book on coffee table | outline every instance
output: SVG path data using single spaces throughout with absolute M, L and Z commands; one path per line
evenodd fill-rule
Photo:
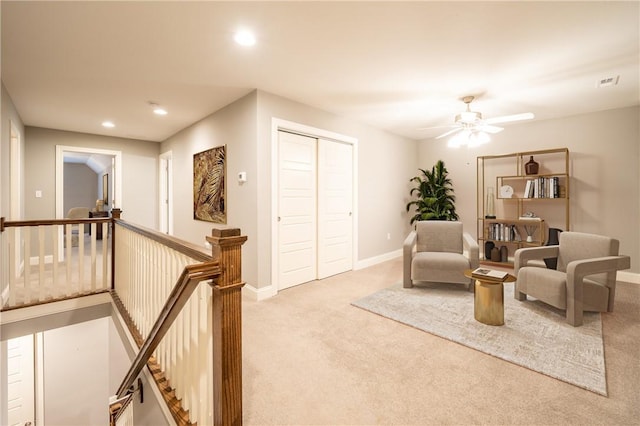
M 498 281 L 503 281 L 508 277 L 508 272 L 505 272 L 481 267 L 472 271 L 472 278 L 483 279 Z

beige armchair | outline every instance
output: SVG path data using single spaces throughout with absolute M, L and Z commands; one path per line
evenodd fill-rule
M 411 288 L 414 282 L 434 282 L 467 284 L 469 290 L 473 291 L 474 287 L 472 280 L 464 276 L 464 269 L 477 269 L 479 262 L 479 246 L 469 233 L 463 232 L 463 226 L 462 222 L 446 221 L 418 221 L 416 225 L 416 229 L 409 234 L 403 245 L 403 287 Z
M 517 278 L 514 295 L 517 300 L 524 301 L 529 295 L 559 309 L 566 310 L 567 322 L 574 326 L 583 325 L 583 311 L 613 312 L 617 271 L 630 268 L 630 256 L 618 255 L 619 241 L 609 237 L 584 233 L 565 231 L 559 235 L 559 245 L 519 249 L 515 253 L 514 273 Z M 558 257 L 557 270 L 527 265 L 529 261 L 551 257 Z
M 83 207 L 74 207 L 69 209 L 66 217 L 70 219 L 82 219 L 89 218 L 89 208 Z M 78 227 L 78 229 L 74 229 L 70 232 L 72 233 L 71 246 L 74 247 L 78 246 L 78 237 L 79 239 L 78 231 L 81 227 L 83 230 L 83 234 L 88 233 L 89 229 L 89 225 L 85 224 Z M 66 239 L 65 242 L 66 245 Z

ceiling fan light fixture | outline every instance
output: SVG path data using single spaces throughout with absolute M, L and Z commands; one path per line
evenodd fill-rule
M 490 141 L 490 137 L 486 132 L 480 131 L 476 131 L 478 132 L 473 132 L 470 136 L 469 134 L 468 143 L 468 147 L 473 147 L 485 144 L 489 142 Z
M 468 144 L 469 138 L 472 133 L 469 129 L 464 129 L 450 138 L 448 142 L 448 147 L 455 148 L 459 148 L 460 146 Z
M 476 122 L 477 121 L 482 119 L 482 117 L 481 113 L 473 111 L 466 111 L 456 116 L 456 123 L 461 122 L 467 124 L 471 124 Z

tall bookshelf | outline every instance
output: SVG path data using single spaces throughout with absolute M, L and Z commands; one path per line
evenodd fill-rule
M 549 228 L 556 228 L 565 231 L 570 229 L 570 194 L 569 151 L 566 147 L 544 150 L 519 152 L 499 155 L 492 155 L 477 157 L 477 233 L 482 263 L 506 266 L 513 266 L 513 255 L 518 248 L 541 246 L 547 242 Z M 499 249 L 504 246 L 507 251 L 507 260 L 497 262 L 490 260 L 490 254 L 485 253 L 486 242 L 491 242 Z M 538 171 L 534 174 L 526 174 L 525 165 L 532 159 L 538 163 Z M 493 217 L 491 217 L 488 195 L 493 192 Z M 527 217 L 531 212 L 534 217 Z

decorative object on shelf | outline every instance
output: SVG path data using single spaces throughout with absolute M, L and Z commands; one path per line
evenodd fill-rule
M 102 212 L 104 207 L 104 200 L 100 199 L 98 199 L 97 201 L 96 199 L 96 204 L 95 211 L 98 212 Z
M 428 220 L 442 220 L 455 221 L 459 218 L 455 210 L 455 197 L 451 179 L 448 176 L 448 172 L 443 161 L 439 159 L 431 170 L 421 169 L 422 175 L 413 177 L 409 182 L 414 182 L 418 185 L 410 190 L 410 196 L 417 196 L 417 199 L 409 202 L 406 206 L 406 210 L 408 213 L 413 205 L 417 208 L 414 216 L 409 220 L 412 225 L 417 221 Z
M 529 242 L 533 242 L 533 235 L 535 232 L 537 228 L 537 225 L 524 225 L 524 228 L 527 235 L 526 241 Z
M 509 185 L 502 185 L 500 188 L 500 197 L 503 198 L 512 198 L 512 197 L 514 193 L 513 187 L 512 187 Z
M 503 262 L 507 262 L 508 260 L 508 251 L 507 247 L 503 245 L 503 246 L 500 247 L 500 261 Z
M 494 191 L 493 187 L 487 187 L 486 213 L 485 218 L 488 219 L 494 219 L 496 218 L 495 211 Z
M 499 262 L 501 261 L 501 257 L 500 250 L 496 247 L 494 247 L 491 251 L 491 261 L 495 262 Z
M 526 175 L 534 175 L 538 174 L 539 168 L 539 164 L 535 161 L 531 155 L 529 160 L 525 165 L 525 171 Z
M 556 228 L 549 228 L 549 236 L 545 246 L 559 245 L 559 233 L 564 232 L 560 229 Z M 543 259 L 548 269 L 557 269 L 557 256 L 552 258 L 545 258 Z
M 534 212 L 530 211 L 526 211 L 528 212 L 523 213 L 520 217 L 521 220 L 534 219 L 539 219 Z
M 494 242 L 490 241 L 486 241 L 484 245 L 484 255 L 486 260 L 491 260 L 491 254 L 492 250 L 495 246 Z

